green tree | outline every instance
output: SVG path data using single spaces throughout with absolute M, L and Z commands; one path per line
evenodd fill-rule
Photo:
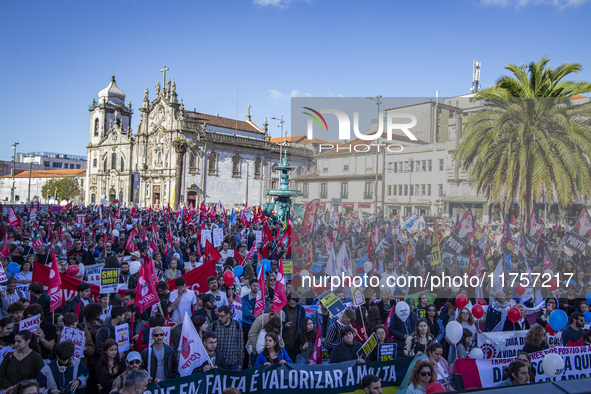
M 41 192 L 43 199 L 50 195 L 52 199 L 55 197 L 56 189 L 57 187 L 57 193 L 59 197 L 59 200 L 66 200 L 68 201 L 77 197 L 81 195 L 81 191 L 77 179 L 70 177 L 66 177 L 58 179 L 51 179 L 42 187 Z
M 478 93 L 475 98 L 484 100 L 485 109 L 472 115 L 468 121 L 462 140 L 455 153 L 455 157 L 470 173 L 470 179 L 479 193 L 483 194 L 491 201 L 502 203 L 504 212 L 512 201 L 519 204 L 522 223 L 528 223 L 531 210 L 535 201 L 540 201 L 544 195 L 547 200 L 557 201 L 564 207 L 591 194 L 591 108 L 588 104 L 574 105 L 569 98 L 576 94 L 591 92 L 591 84 L 587 82 L 575 82 L 562 80 L 570 74 L 580 72 L 583 68 L 580 64 L 566 63 L 555 69 L 547 66 L 549 58 L 543 58 L 529 66 L 509 64 L 505 68 L 512 72 L 514 76 L 502 76 L 495 85 Z

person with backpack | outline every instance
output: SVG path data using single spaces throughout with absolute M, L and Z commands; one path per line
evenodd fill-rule
M 102 347 L 106 340 L 110 338 L 115 340 L 115 327 L 123 323 L 126 319 L 128 313 L 126 307 L 120 305 L 112 306 L 111 313 L 111 317 L 106 319 L 106 320 L 101 327 L 97 332 L 96 337 L 96 352 L 100 355 L 102 352 Z

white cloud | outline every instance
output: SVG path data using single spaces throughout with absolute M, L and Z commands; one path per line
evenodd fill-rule
M 253 3 L 257 5 L 264 6 L 268 6 L 285 7 L 294 0 L 254 0 Z
M 312 95 L 308 93 L 302 92 L 297 90 L 293 90 L 290 94 L 285 94 L 277 90 L 269 90 L 270 96 L 272 98 L 276 100 L 286 100 L 292 97 L 312 97 Z
M 548 5 L 553 6 L 559 9 L 562 9 L 570 7 L 574 7 L 582 5 L 591 1 L 591 0 L 480 0 L 480 4 L 487 6 L 492 6 L 505 7 L 509 6 L 517 8 L 524 8 L 530 5 Z

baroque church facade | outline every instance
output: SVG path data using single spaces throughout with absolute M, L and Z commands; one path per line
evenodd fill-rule
M 133 110 L 130 102 L 126 106 L 124 93 L 118 88 L 114 76 L 108 86 L 99 92 L 98 102 L 94 99 L 89 108 L 90 116 L 90 134 L 87 149 L 88 159 L 85 200 L 85 204 L 99 204 L 101 197 L 110 201 L 118 200 L 122 203 L 159 207 L 173 205 L 175 189 L 176 163 L 177 154 L 172 142 L 178 138 L 191 141 L 193 145 L 184 156 L 180 202 L 188 206 L 191 201 L 195 207 L 203 201 L 214 204 L 220 201 L 227 207 L 247 204 L 251 206 L 272 201 L 265 193 L 267 189 L 279 187 L 280 175 L 275 169 L 280 160 L 280 151 L 287 149 L 287 158 L 294 169 L 292 176 L 302 175 L 314 171 L 313 151 L 300 147 L 285 146 L 269 141 L 266 117 L 262 129 L 251 120 L 249 104 L 248 113 L 245 121 L 185 110 L 183 100 L 179 102 L 175 82 L 168 79 L 162 88 L 158 81 L 155 97 L 151 100 L 146 88 L 140 114 L 140 121 L 134 134 L 131 125 Z M 292 180 L 290 187 L 295 189 L 295 184 Z

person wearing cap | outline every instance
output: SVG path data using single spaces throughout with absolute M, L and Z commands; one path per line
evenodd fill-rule
M 127 355 L 126 360 L 126 370 L 114 380 L 112 386 L 111 391 L 118 391 L 123 388 L 123 384 L 126 378 L 132 371 L 136 371 L 141 369 L 141 364 L 142 362 L 140 353 L 136 351 L 132 351 Z
M 330 357 L 329 363 L 338 363 L 348 361 L 357 360 L 361 364 L 365 363 L 364 359 L 357 356 L 357 352 L 362 348 L 362 344 L 354 341 L 356 333 L 355 329 L 349 326 L 347 326 L 340 331 L 343 342 L 337 345 L 332 351 Z

